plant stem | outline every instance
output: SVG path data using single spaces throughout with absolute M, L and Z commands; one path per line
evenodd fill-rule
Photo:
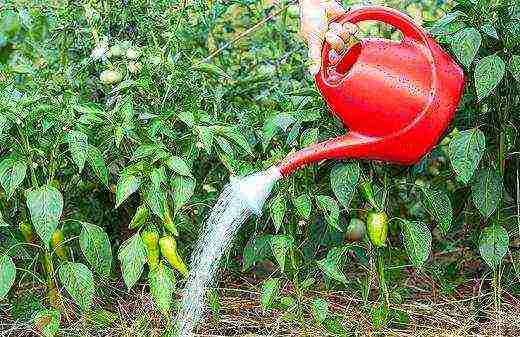
M 386 282 L 385 273 L 385 269 L 384 252 L 383 248 L 379 248 L 381 249 L 377 249 L 377 268 L 379 280 L 379 287 L 381 295 L 383 298 L 387 309 L 389 306 L 389 296 Z

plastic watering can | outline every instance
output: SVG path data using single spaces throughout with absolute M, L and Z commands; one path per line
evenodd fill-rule
M 370 20 L 386 23 L 400 30 L 403 35 L 401 42 L 372 37 L 364 39 L 343 53 L 335 64 L 329 61 L 330 44 L 325 43 L 322 52 L 323 64 L 315 79 L 318 87 L 329 108 L 342 122 L 349 131 L 346 135 L 311 146 L 288 156 L 278 167 L 283 176 L 287 176 L 304 165 L 325 159 L 343 159 L 350 158 L 382 161 L 405 165 L 415 164 L 435 146 L 452 121 L 462 95 L 464 84 L 463 71 L 454 61 L 424 30 L 404 14 L 386 7 L 364 7 L 353 10 L 335 20 L 341 23 L 349 22 L 354 23 Z

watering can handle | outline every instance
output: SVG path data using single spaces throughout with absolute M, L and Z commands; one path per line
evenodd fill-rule
M 422 28 L 412 21 L 413 20 L 406 15 L 392 8 L 380 6 L 369 6 L 355 9 L 338 17 L 335 21 L 341 23 L 351 22 L 355 24 L 364 21 L 374 20 L 388 24 L 400 30 L 403 34 L 405 39 L 410 39 L 415 41 L 424 47 L 425 54 L 433 70 L 435 67 L 435 61 L 429 44 L 427 35 Z M 324 76 L 330 64 L 330 61 L 328 56 L 331 48 L 329 44 L 325 41 L 322 51 L 322 64 L 321 71 L 315 76 Z

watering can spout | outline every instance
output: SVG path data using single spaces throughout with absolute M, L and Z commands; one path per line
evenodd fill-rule
M 349 133 L 349 134 L 325 141 L 300 150 L 289 155 L 277 166 L 279 171 L 284 177 L 288 176 L 305 165 L 327 159 L 346 159 L 350 158 L 363 159 L 367 159 L 371 158 L 371 146 L 378 140 L 375 138 L 368 137 L 355 133 Z

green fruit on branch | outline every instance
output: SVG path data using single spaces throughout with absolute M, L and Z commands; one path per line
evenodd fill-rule
M 366 226 L 369 238 L 372 244 L 376 247 L 381 247 L 385 246 L 385 242 L 387 237 L 388 229 L 388 215 L 384 212 L 369 211 L 368 213 Z
M 160 255 L 159 246 L 159 234 L 156 226 L 149 226 L 141 233 L 141 237 L 145 245 L 147 256 L 148 264 L 150 269 L 154 269 L 158 267 Z
M 63 231 L 58 229 L 59 230 L 54 231 L 51 237 L 51 246 L 55 252 L 58 257 L 63 261 L 67 261 L 68 259 L 68 253 L 66 245 L 64 243 L 64 236 Z
M 149 212 L 148 208 L 145 204 L 141 204 L 137 209 L 128 227 L 131 229 L 136 229 L 140 227 L 148 220 L 149 216 Z
M 366 233 L 366 227 L 364 222 L 360 219 L 356 218 L 352 218 L 349 224 L 345 233 L 345 238 L 347 242 L 352 242 L 359 241 L 363 239 Z
M 19 229 L 23 236 L 25 241 L 28 243 L 34 243 L 35 238 L 34 233 L 33 227 L 32 226 L 28 221 L 24 220 L 19 223 Z
M 170 264 L 173 267 L 181 273 L 184 277 L 188 277 L 188 270 L 186 265 L 180 256 L 177 251 L 177 245 L 175 239 L 171 236 L 164 236 L 159 240 L 159 244 L 161 253 L 166 259 Z
M 104 70 L 100 75 L 100 81 L 104 84 L 113 84 L 121 81 L 122 79 L 122 75 L 119 71 L 113 70 Z
M 176 226 L 169 206 L 167 202 L 165 202 L 164 209 L 165 209 L 164 214 L 162 221 L 162 223 L 164 227 L 167 231 L 171 233 L 175 236 L 178 236 L 178 231 Z

